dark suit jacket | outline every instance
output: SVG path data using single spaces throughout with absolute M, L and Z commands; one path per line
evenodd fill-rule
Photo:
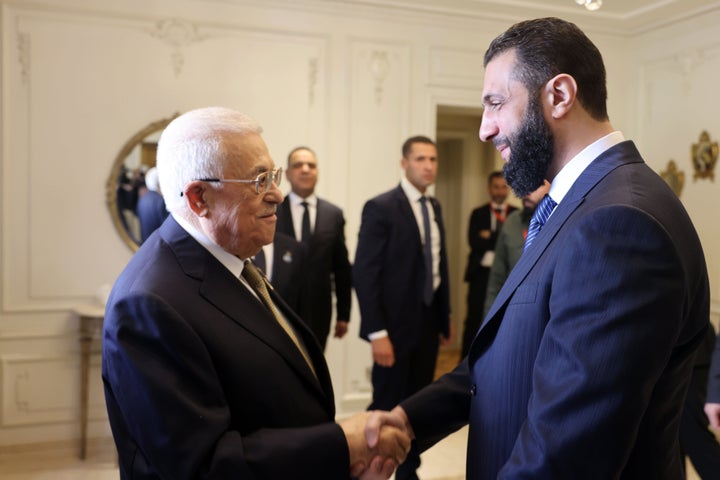
M 468 260 L 464 280 L 467 282 L 471 282 L 481 268 L 485 268 L 489 269 L 491 267 L 482 267 L 481 262 L 483 257 L 487 251 L 494 250 L 498 235 L 501 229 L 499 228 L 492 232 L 490 237 L 486 239 L 480 236 L 480 232 L 484 230 L 491 230 L 491 217 L 494 213 L 491 208 L 491 204 L 489 203 L 473 210 L 471 214 L 468 229 L 468 243 L 471 250 L 468 256 Z M 517 209 L 516 207 L 508 206 L 507 215 Z
M 453 372 L 403 404 L 423 448 L 469 420 L 467 478 L 472 480 L 501 478 L 572 479 L 675 479 L 684 478 L 678 444 L 680 416 L 692 369 L 693 356 L 706 331 L 709 315 L 709 287 L 702 247 L 686 212 L 671 189 L 644 163 L 632 142 L 622 142 L 600 155 L 586 168 L 556 209 L 528 251 L 523 254 L 498 295 L 472 345 L 467 359 Z
M 307 247 L 290 236 L 276 231 L 273 242 L 273 249 L 272 284 L 276 291 L 295 312 L 304 320 L 306 315 L 303 310 L 305 277 L 307 270 L 305 265 L 307 253 Z
M 361 310 L 360 336 L 366 340 L 369 333 L 386 329 L 396 352 L 403 352 L 416 344 L 419 330 L 413 320 L 421 317 L 423 306 L 423 282 L 426 274 L 420 232 L 410 204 L 402 188 L 399 186 L 368 201 L 363 208 L 361 225 L 353 270 L 353 282 Z M 440 266 L 441 282 L 435 298 L 438 303 L 437 330 L 445 336 L 449 336 L 449 286 L 445 236 L 440 205 L 436 199 L 429 197 L 441 235 L 441 253 Z
M 303 318 L 311 327 L 323 347 L 329 334 L 332 315 L 332 292 L 335 291 L 337 319 L 348 321 L 350 316 L 351 294 L 351 269 L 345 239 L 344 230 L 345 220 L 341 209 L 325 200 L 318 199 L 315 226 L 313 234 L 307 244 L 308 250 L 305 264 L 306 270 L 304 275 L 306 304 L 302 309 Z M 277 231 L 296 238 L 293 225 L 289 196 L 277 208 Z
M 270 293 L 306 345 L 318 376 L 318 382 L 293 343 L 265 306 L 235 277 L 176 223 L 172 215 L 141 247 L 116 282 L 107 305 L 102 344 L 102 374 L 110 423 L 118 451 L 122 479 L 259 478 L 322 478 L 330 480 L 349 477 L 349 454 L 342 429 L 334 422 L 334 401 L 330 377 L 322 352 L 310 331 L 274 293 Z

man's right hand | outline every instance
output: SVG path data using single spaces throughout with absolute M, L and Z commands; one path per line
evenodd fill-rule
M 361 476 L 364 472 L 369 474 L 360 478 L 377 478 L 382 476 L 389 477 L 394 469 L 404 461 L 409 450 L 411 441 L 404 429 L 397 428 L 394 423 L 389 421 L 378 427 L 371 447 L 366 435 L 367 421 L 370 416 L 370 412 L 361 412 L 339 423 L 345 435 L 349 450 L 351 472 L 351 476 Z
M 378 338 L 371 341 L 373 357 L 374 362 L 383 367 L 392 367 L 395 362 L 394 351 L 392 343 L 389 337 Z
M 406 434 L 411 440 L 415 438 L 414 432 L 408 418 L 406 413 L 402 407 L 398 405 L 391 411 L 374 410 L 369 413 L 365 427 L 365 435 L 369 448 L 373 448 L 379 443 L 383 429 L 389 427 L 393 427 L 400 430 Z

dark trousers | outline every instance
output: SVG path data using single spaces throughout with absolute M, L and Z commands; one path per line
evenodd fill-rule
M 479 267 L 473 274 L 468 283 L 467 304 L 467 315 L 465 319 L 462 345 L 461 358 L 464 358 L 468 353 L 471 344 L 482 322 L 483 318 L 485 298 L 488 284 L 490 269 L 485 267 Z
M 430 384 L 433 380 L 439 346 L 439 333 L 436 322 L 437 314 L 435 305 L 428 307 L 424 307 L 422 319 L 416 319 L 421 330 L 418 343 L 405 350 L 395 352 L 395 364 L 391 367 L 384 367 L 374 364 L 372 372 L 373 400 L 368 409 L 390 410 L 403 400 Z M 420 456 L 414 441 L 406 460 L 396 471 L 396 480 L 410 480 L 418 478 L 415 471 L 420 465 Z
M 712 432 L 708 430 L 708 420 L 703 409 L 707 392 L 708 366 L 697 367 L 693 369 L 690 385 L 683 409 L 680 428 L 680 444 L 683 455 L 687 455 L 701 479 L 706 480 L 715 480 L 720 479 L 720 445 Z

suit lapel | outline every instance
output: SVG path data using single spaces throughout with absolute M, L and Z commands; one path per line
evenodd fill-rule
M 278 220 L 277 223 L 277 230 L 281 232 L 285 233 L 290 236 L 294 239 L 297 238 L 295 234 L 294 227 L 292 219 L 292 215 L 289 196 L 286 196 L 283 202 L 278 206 L 277 213 Z
M 530 249 L 522 254 L 519 261 L 511 271 L 476 335 L 474 344 L 489 325 L 500 321 L 507 303 L 535 265 L 542 254 L 547 250 L 562 227 L 570 217 L 584 201 L 589 192 L 607 175 L 616 168 L 625 164 L 640 161 L 640 155 L 632 142 L 625 141 L 609 149 L 594 160 L 590 164 L 577 179 L 559 205 L 555 209 Z
M 397 203 L 397 207 L 400 211 L 400 215 L 398 217 L 403 228 L 414 232 L 414 237 L 417 241 L 417 247 L 421 252 L 422 246 L 422 239 L 418 224 L 410 202 L 405 193 L 399 185 L 395 190 L 395 199 Z
M 172 232 L 165 238 L 175 253 L 179 263 L 187 275 L 200 281 L 200 295 L 239 325 L 281 355 L 294 370 L 318 391 L 327 403 L 332 403 L 332 388 L 326 364 L 316 340 L 307 327 L 272 290 L 271 297 L 303 340 L 315 367 L 319 379 L 316 380 L 298 349 L 269 311 L 252 293 L 205 249 L 200 245 L 174 221 L 171 221 Z

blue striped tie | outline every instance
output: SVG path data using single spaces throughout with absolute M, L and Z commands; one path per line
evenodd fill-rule
M 527 235 L 524 246 L 524 251 L 527 249 L 538 234 L 557 204 L 547 193 L 538 205 L 530 222 Z

